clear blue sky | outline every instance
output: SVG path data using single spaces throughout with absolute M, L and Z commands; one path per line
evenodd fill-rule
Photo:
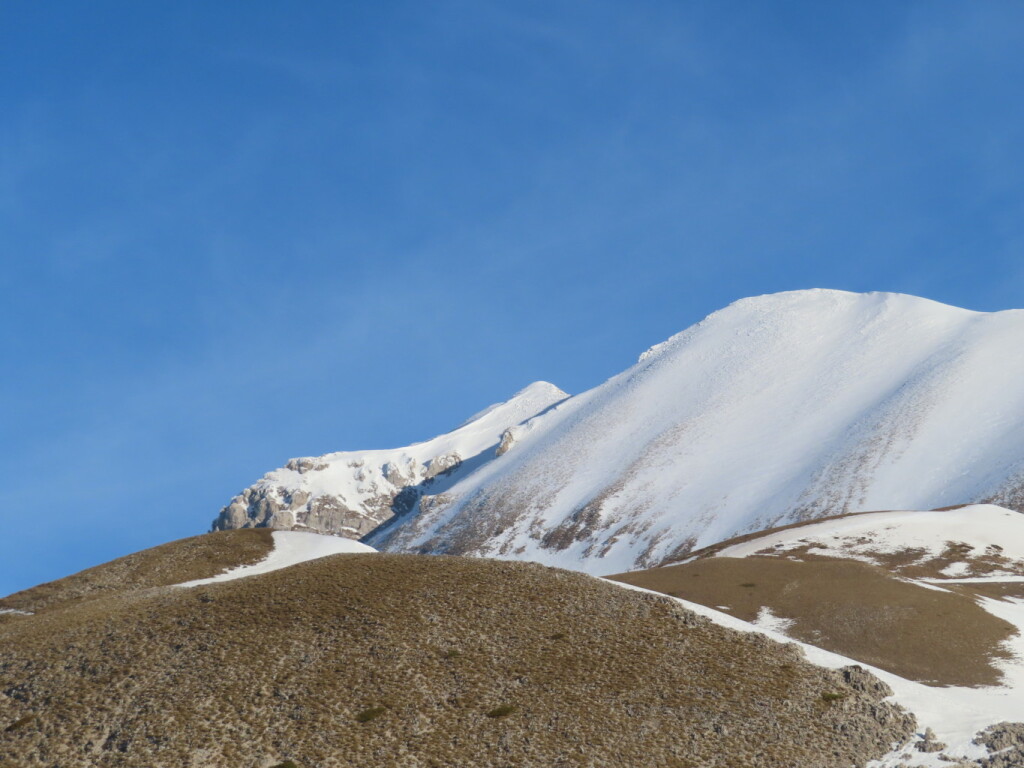
M 739 297 L 801 287 L 902 291 L 984 311 L 1024 305 L 1024 109 L 1023 3 L 1015 1 L 676 2 L 578 0 L 427 2 L 137 2 L 5 0 L 0 7 L 0 360 L 0 595 L 169 539 L 202 532 L 230 496 L 291 456 L 407 444 L 447 430 L 478 409 L 540 378 L 580 392 L 628 366 L 642 350 Z

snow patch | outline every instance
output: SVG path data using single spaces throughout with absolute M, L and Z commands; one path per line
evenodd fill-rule
M 1024 576 L 1016 575 L 997 575 L 999 574 L 980 577 L 973 577 L 941 579 L 926 579 L 915 582 L 919 584 L 923 581 L 933 585 L 938 584 L 949 584 L 992 583 L 996 584 L 1003 583 L 1020 583 L 1024 582 Z
M 768 630 L 785 635 L 795 622 L 794 620 L 776 616 L 768 606 L 762 606 L 759 610 L 758 614 L 752 624 L 760 629 Z
M 339 537 L 306 532 L 286 531 L 273 531 L 274 548 L 265 559 L 257 563 L 234 568 L 212 577 L 183 583 L 174 586 L 183 587 L 193 587 L 213 583 L 233 580 L 271 572 L 305 562 L 337 554 L 366 553 L 377 552 L 373 548 L 353 540 Z

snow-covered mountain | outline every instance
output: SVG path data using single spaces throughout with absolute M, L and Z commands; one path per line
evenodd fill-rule
M 214 530 L 256 527 L 309 530 L 357 538 L 367 534 L 394 515 L 410 512 L 423 494 L 437 494 L 503 453 L 511 443 L 510 429 L 569 396 L 547 382 L 536 382 L 514 395 L 509 401 L 490 406 L 450 433 L 401 449 L 333 453 L 322 456 L 291 459 L 284 467 L 271 472 L 230 501 L 213 524 Z
M 649 566 L 738 534 L 822 516 L 869 509 L 922 509 L 987 500 L 1020 510 L 1024 500 L 1024 311 L 977 313 L 905 295 L 812 290 L 777 294 L 738 301 L 643 354 L 636 365 L 592 390 L 568 399 L 549 385 L 513 418 L 499 418 L 476 453 L 466 452 L 457 471 L 430 485 L 422 480 L 447 449 L 415 455 L 420 470 L 403 485 L 388 478 L 400 465 L 389 452 L 334 454 L 308 464 L 272 473 L 226 508 L 217 524 L 222 528 L 248 524 L 302 525 L 354 535 L 365 530 L 314 512 L 309 500 L 344 498 L 347 507 L 365 506 L 374 521 L 400 513 L 365 537 L 377 549 L 522 558 L 601 574 Z M 272 489 L 282 500 L 294 493 L 309 509 L 304 519 L 253 515 L 253 498 Z M 373 491 L 351 503 L 352 488 L 377 485 Z M 367 466 L 381 469 L 368 480 L 350 479 Z M 415 489 L 375 508 L 393 489 Z

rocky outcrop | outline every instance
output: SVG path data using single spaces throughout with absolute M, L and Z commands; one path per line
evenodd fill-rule
M 975 764 L 981 768 L 1019 768 L 1024 765 L 1024 723 L 1003 722 L 989 727 L 974 739 L 974 743 L 986 747 L 989 751 L 990 755 L 982 759 Z
M 524 389 L 507 402 L 490 407 L 450 433 L 419 444 L 394 450 L 335 453 L 317 457 L 294 458 L 230 500 L 212 524 L 213 531 L 255 527 L 307 530 L 360 539 L 393 518 L 410 514 L 424 498 L 439 499 L 454 482 L 507 452 L 509 444 L 502 451 L 503 437 L 521 424 L 568 397 L 554 385 L 538 382 Z
M 508 429 L 503 432 L 497 449 L 495 455 L 498 456 L 505 455 L 512 446 L 515 440 L 513 429 Z
M 353 480 L 364 481 L 370 473 L 377 475 L 372 481 L 359 487 L 362 492 L 356 501 L 350 502 L 345 495 L 312 490 L 287 482 L 261 482 L 245 490 L 224 507 L 212 525 L 212 530 L 226 530 L 250 527 L 267 527 L 277 529 L 303 529 L 360 539 L 395 515 L 406 514 L 412 509 L 425 487 L 432 485 L 435 478 L 458 468 L 461 461 L 449 454 L 423 465 L 411 462 L 404 467 L 389 462 L 369 470 L 361 463 L 350 464 Z M 292 459 L 285 468 L 298 474 L 325 469 L 327 465 L 315 459 Z M 299 471 L 296 466 L 303 466 L 304 471 Z

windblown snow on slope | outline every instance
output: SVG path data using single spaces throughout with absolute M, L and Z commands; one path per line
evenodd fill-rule
M 1024 576 L 1024 514 L 992 505 L 968 505 L 960 508 L 945 510 L 876 512 L 829 519 L 762 535 L 715 550 L 716 557 L 747 557 L 755 554 L 785 556 L 805 551 L 815 556 L 854 559 L 886 567 L 896 573 L 915 578 L 929 578 L 937 583 L 1018 579 Z
M 977 313 L 906 295 L 813 290 L 777 294 L 739 301 L 644 354 L 636 365 L 593 390 L 572 397 L 514 429 L 514 446 L 505 455 L 460 478 L 441 493 L 424 495 L 413 510 L 366 539 L 379 549 L 524 558 L 595 573 L 609 573 L 653 565 L 741 533 L 823 516 L 870 509 L 922 509 L 987 500 L 1020 510 L 1024 502 L 1024 311 Z

